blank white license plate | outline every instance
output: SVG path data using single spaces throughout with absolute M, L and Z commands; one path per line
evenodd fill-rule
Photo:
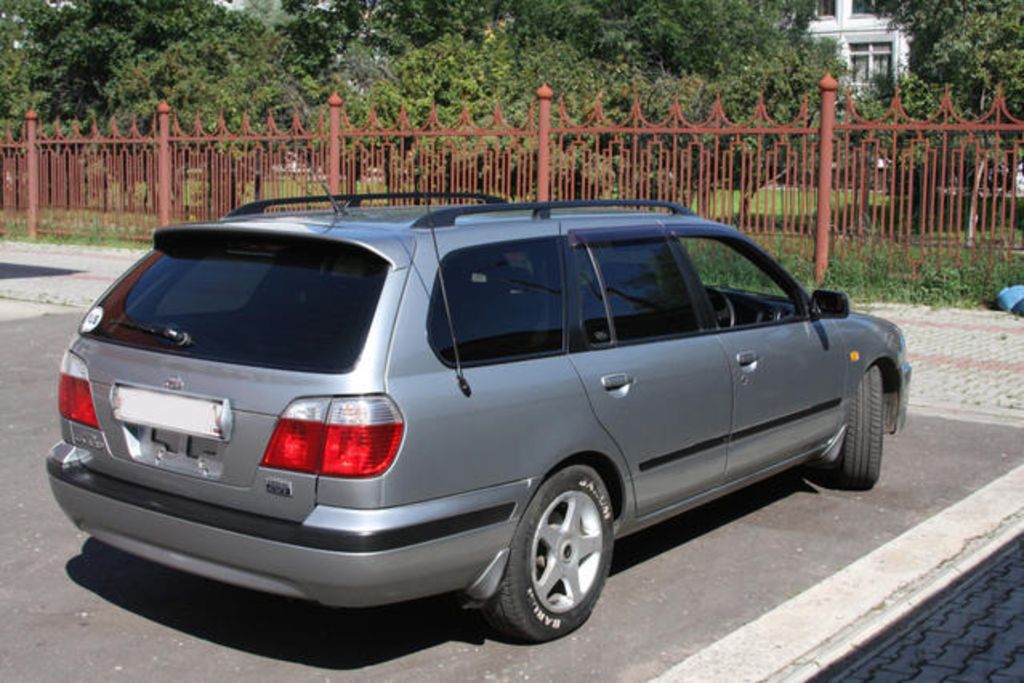
M 115 385 L 111 395 L 113 411 L 116 418 L 123 422 L 170 430 L 198 436 L 227 441 L 230 437 L 231 413 L 228 400 L 207 399 L 160 392 L 122 385 Z

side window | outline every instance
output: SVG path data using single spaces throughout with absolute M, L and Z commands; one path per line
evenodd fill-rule
M 702 237 L 677 237 L 695 270 L 707 294 L 720 327 L 731 327 L 783 320 L 795 316 L 798 310 L 795 302 L 779 282 L 753 260 L 726 241 Z
M 697 330 L 699 325 L 683 279 L 668 242 L 659 239 L 594 244 L 589 248 L 600 271 L 604 287 L 603 293 L 611 314 L 614 340 L 627 341 L 675 335 Z M 600 335 L 600 325 L 592 321 L 589 326 L 584 322 L 590 343 L 598 341 L 596 335 Z M 586 300 L 592 294 L 582 293 L 584 316 L 597 316 L 596 304 L 588 310 Z
M 559 244 L 555 238 L 489 244 L 462 249 L 448 254 L 443 261 L 444 275 L 461 359 L 465 362 L 483 362 L 557 352 L 563 348 L 562 273 Z M 441 297 L 440 286 L 435 282 L 428 321 L 429 339 L 433 349 L 449 362 L 454 362 L 454 351 Z
M 577 285 L 584 336 L 589 345 L 600 345 L 610 343 L 612 339 L 602 287 L 595 271 L 590 251 L 586 248 L 581 246 L 573 249 L 574 258 L 578 280 Z

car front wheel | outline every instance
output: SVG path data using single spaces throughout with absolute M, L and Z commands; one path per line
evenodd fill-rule
M 837 466 L 831 473 L 834 484 L 840 488 L 855 490 L 871 489 L 879 479 L 883 449 L 884 413 L 882 378 L 880 369 L 873 365 L 864 375 L 852 400 L 847 420 L 847 430 Z

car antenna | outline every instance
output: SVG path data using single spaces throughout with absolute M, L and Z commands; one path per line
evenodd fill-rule
M 322 177 L 318 177 L 317 181 L 326 196 L 326 198 L 330 203 L 335 216 L 345 215 L 345 208 L 348 204 L 347 200 L 344 204 L 339 203 L 337 199 L 332 194 L 329 187 Z M 312 166 L 308 166 L 308 179 L 312 181 L 313 175 L 313 170 Z
M 471 388 L 462 371 L 461 359 L 456 335 L 440 256 L 435 227 L 428 198 L 422 197 L 425 201 L 426 216 L 431 237 L 437 266 L 438 278 L 447 323 L 452 343 L 456 375 L 459 388 L 466 397 L 470 397 L 472 392 Z

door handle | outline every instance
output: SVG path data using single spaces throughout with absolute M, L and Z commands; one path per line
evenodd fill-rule
M 760 356 L 754 351 L 744 351 L 738 353 L 736 356 L 736 360 L 739 365 L 741 370 L 745 372 L 751 372 L 755 370 Z
M 608 391 L 613 391 L 630 385 L 633 381 L 633 377 L 626 373 L 614 373 L 602 376 L 600 380 L 603 388 Z

